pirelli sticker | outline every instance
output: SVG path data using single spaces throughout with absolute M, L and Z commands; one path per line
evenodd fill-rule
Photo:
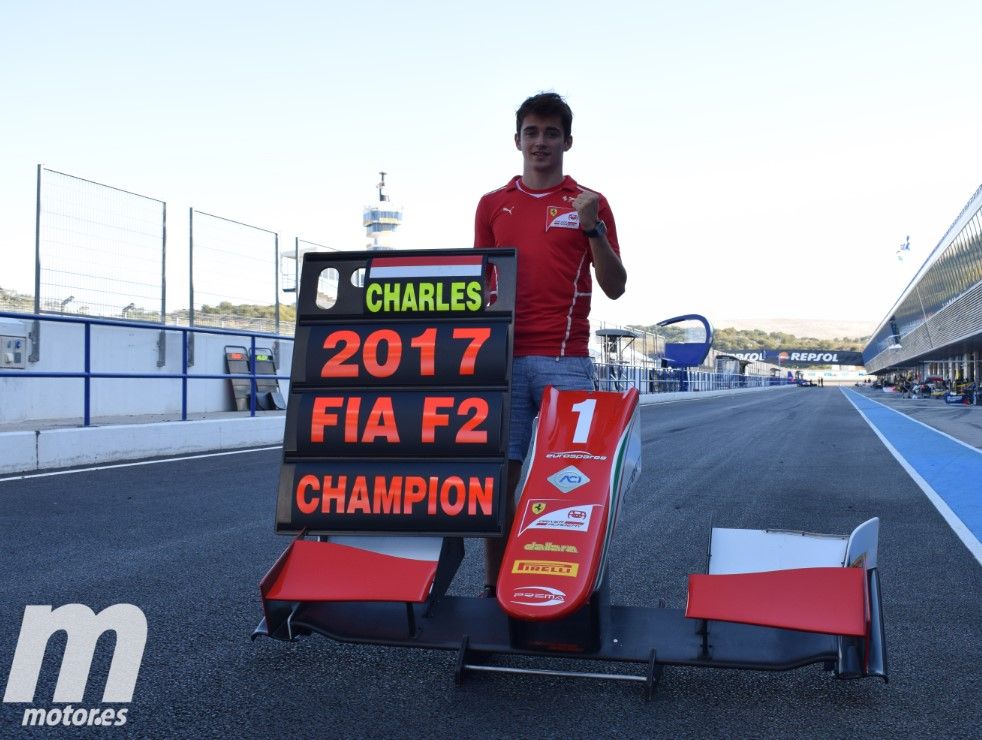
M 298 531 L 305 528 L 310 532 L 440 532 L 481 535 L 501 534 L 499 513 L 504 464 L 496 462 L 464 463 L 415 461 L 383 462 L 365 460 L 287 464 L 282 467 L 277 516 L 277 531 Z
M 576 577 L 578 574 L 579 564 L 574 562 L 546 560 L 526 560 L 522 559 L 513 561 L 511 573 L 515 574 L 544 575 L 570 577 Z

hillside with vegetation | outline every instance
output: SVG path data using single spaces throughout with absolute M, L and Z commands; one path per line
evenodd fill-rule
M 20 312 L 33 313 L 34 309 L 34 299 L 32 295 L 22 294 L 12 290 L 8 290 L 0 287 L 0 310 L 4 310 L 14 312 Z
M 234 323 L 239 320 L 243 325 L 263 320 L 270 323 L 275 319 L 275 305 L 233 304 L 227 301 L 214 305 L 203 305 L 195 311 L 198 317 L 220 317 Z M 13 312 L 34 313 L 34 295 L 20 293 L 0 287 L 0 309 Z M 159 308 L 151 310 L 138 306 L 126 312 L 126 318 L 139 321 L 159 322 Z M 169 324 L 188 324 L 188 310 L 183 308 L 167 312 Z M 295 320 L 295 307 L 291 304 L 280 304 L 280 319 L 282 324 L 292 324 Z M 68 314 L 90 315 L 87 307 L 73 304 L 67 311 Z
M 792 348 L 823 350 L 841 350 L 862 351 L 869 337 L 837 337 L 830 339 L 802 336 L 781 332 L 768 332 L 758 329 L 736 329 L 727 327 L 715 330 L 713 347 L 724 352 L 745 349 Z
M 787 332 L 725 327 L 715 329 L 714 348 L 720 351 L 730 351 L 779 348 L 861 351 L 869 337 L 845 337 L 821 338 L 809 336 L 800 336 Z M 200 322 L 207 324 L 213 323 L 213 319 L 219 317 L 233 324 L 240 322 L 244 325 L 272 322 L 275 316 L 275 305 L 236 304 L 222 302 L 216 305 L 202 305 L 196 312 Z M 33 312 L 33 296 L 0 288 L 0 307 L 6 310 L 29 313 Z M 635 325 L 634 328 L 662 335 L 669 342 L 685 341 L 684 330 L 676 326 L 660 327 L 655 325 L 643 326 Z M 280 322 L 285 328 L 295 321 L 294 305 L 280 304 Z M 145 311 L 138 307 L 127 315 L 136 320 L 157 321 L 159 314 Z M 186 324 L 188 319 L 187 308 L 168 312 L 168 323 Z
M 746 350 L 787 348 L 798 349 L 862 351 L 869 337 L 835 337 L 830 339 L 802 336 L 776 331 L 769 332 L 759 329 L 736 329 L 727 327 L 714 329 L 714 339 L 713 348 L 722 352 Z M 685 342 L 684 330 L 678 327 L 660 327 L 653 325 L 637 328 L 663 335 L 668 342 Z

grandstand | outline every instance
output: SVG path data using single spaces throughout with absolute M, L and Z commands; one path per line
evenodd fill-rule
M 872 335 L 862 354 L 867 371 L 888 379 L 907 377 L 918 380 L 936 376 L 951 384 L 979 382 L 982 356 L 982 186 L 969 200 Z

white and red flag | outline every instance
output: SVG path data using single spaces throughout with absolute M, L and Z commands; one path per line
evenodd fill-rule
M 448 279 L 466 277 L 481 277 L 483 270 L 483 256 L 441 256 L 436 255 L 423 257 L 380 257 L 372 259 L 367 278 L 373 280 L 403 278 L 429 278 Z

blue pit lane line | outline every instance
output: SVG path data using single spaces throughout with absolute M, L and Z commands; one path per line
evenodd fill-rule
M 978 561 L 982 562 L 982 452 L 882 404 L 873 401 L 853 391 L 842 389 L 846 397 L 870 425 L 890 451 L 921 488 Z

